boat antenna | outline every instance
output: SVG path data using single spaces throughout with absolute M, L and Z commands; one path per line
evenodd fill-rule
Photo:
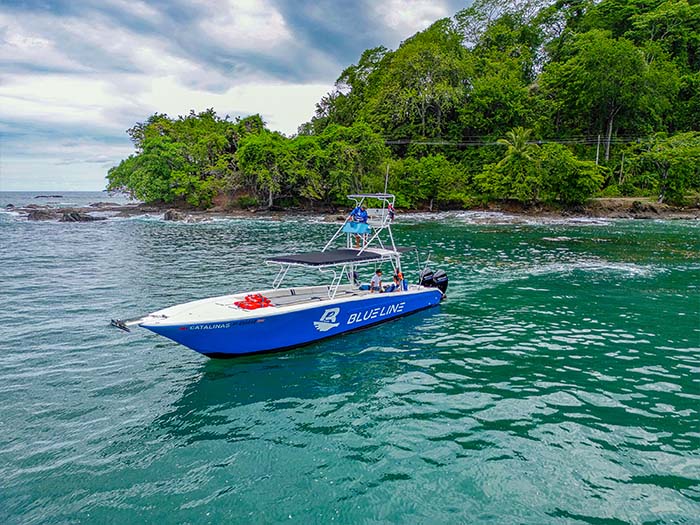
M 388 189 L 389 168 L 389 161 L 387 161 L 386 171 L 385 178 L 384 194 L 386 194 Z

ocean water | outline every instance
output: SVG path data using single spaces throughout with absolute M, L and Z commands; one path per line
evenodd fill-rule
M 284 220 L 220 220 L 197 224 L 169 223 L 152 216 L 87 223 L 27 222 L 12 214 L 0 213 L 0 467 L 0 523 L 394 523 L 585 524 L 700 523 L 700 223 L 688 221 L 534 221 L 513 224 L 508 218 L 466 213 L 429 218 L 399 218 L 394 232 L 399 243 L 419 245 L 450 278 L 449 298 L 439 308 L 293 351 L 233 360 L 211 360 L 143 330 L 127 334 L 108 327 L 109 318 L 133 316 L 192 299 L 268 286 L 273 276 L 263 261 L 267 255 L 318 248 L 335 227 L 306 216 Z M 86 202 L 113 200 L 96 194 L 76 196 Z M 415 275 L 418 264 L 409 259 L 407 276 Z M 18 197 L 1 194 L 3 204 Z
M 53 192 L 28 192 L 18 191 L 6 192 L 0 191 L 0 209 L 4 208 L 9 205 L 18 206 L 34 205 L 43 206 L 48 206 L 56 208 L 77 207 L 85 207 L 92 203 L 105 202 L 119 204 L 125 204 L 133 202 L 128 196 L 122 193 L 108 192 L 81 192 L 73 191 L 65 192 L 61 191 Z

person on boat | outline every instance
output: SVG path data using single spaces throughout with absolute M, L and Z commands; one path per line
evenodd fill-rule
M 368 214 L 366 210 L 366 205 L 361 205 L 354 208 L 349 215 L 349 219 L 351 219 L 355 222 L 367 223 L 368 218 Z
M 388 216 L 390 221 L 393 221 L 395 217 L 395 211 L 394 207 L 390 202 L 388 205 Z
M 375 290 L 381 293 L 382 289 L 382 269 L 377 269 L 375 273 L 370 282 L 370 290 L 373 294 Z
M 401 287 L 401 279 L 399 279 L 399 274 L 394 274 L 392 284 L 388 285 L 383 291 L 385 293 L 400 291 Z
M 403 273 L 397 268 L 394 274 L 393 279 L 397 290 L 406 290 Z
M 360 233 L 355 233 L 355 248 L 360 248 L 361 244 L 361 238 L 366 237 L 366 233 L 364 233 L 367 229 L 368 214 L 365 205 L 357 205 L 351 212 L 348 218 L 354 222 L 354 223 L 358 223 L 357 231 L 363 231 L 363 236 L 361 237 Z

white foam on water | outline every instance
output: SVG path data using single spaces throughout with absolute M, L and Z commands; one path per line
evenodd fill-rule
M 20 218 L 21 217 L 21 213 L 11 210 L 0 210 L 0 214 L 3 215 L 10 217 Z
M 439 221 L 443 222 L 451 220 L 468 224 L 533 225 L 609 225 L 613 219 L 578 216 L 572 217 L 554 216 L 535 216 L 497 211 L 478 211 L 467 210 L 463 211 L 425 212 L 398 214 L 396 221 L 406 223 Z

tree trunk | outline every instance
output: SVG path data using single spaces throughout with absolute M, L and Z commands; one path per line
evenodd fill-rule
M 269 188 L 268 199 L 268 208 L 272 208 L 273 204 L 273 192 L 271 187 Z
M 618 186 L 622 185 L 624 181 L 624 153 L 622 154 L 620 172 L 618 182 Z
M 668 168 L 659 167 L 660 171 L 660 193 L 657 201 L 660 205 L 662 203 L 665 197 L 668 175 Z
M 606 164 L 609 159 L 610 153 L 610 146 L 613 126 L 614 116 L 615 112 L 612 112 L 608 120 L 608 126 L 606 140 L 605 154 L 605 158 Z

